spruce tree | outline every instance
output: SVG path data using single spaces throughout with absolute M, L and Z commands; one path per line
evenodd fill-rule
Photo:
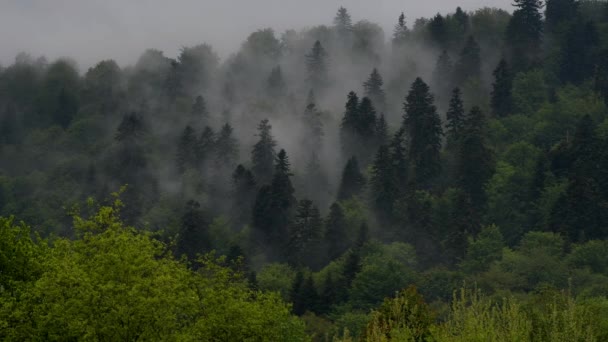
M 393 46 L 400 47 L 404 46 L 409 36 L 409 30 L 406 24 L 405 16 L 403 12 L 400 15 L 393 31 L 393 37 L 392 42 Z
M 315 101 L 313 90 L 310 90 L 308 97 L 306 108 L 304 112 L 303 119 L 304 126 L 305 128 L 303 145 L 317 153 L 319 153 L 322 147 L 322 143 L 324 134 L 323 123 L 321 119 L 321 114 L 317 108 Z
M 228 168 L 232 169 L 238 160 L 239 152 L 238 143 L 236 139 L 232 136 L 233 129 L 230 124 L 227 123 L 223 125 L 221 130 L 216 141 L 214 150 L 215 154 L 216 167 L 220 169 L 224 168 Z
M 577 16 L 578 9 L 579 5 L 578 1 L 574 0 L 546 0 L 545 19 L 546 25 L 549 32 L 557 33 L 562 27 L 566 23 L 570 21 Z
M 359 151 L 358 140 L 358 128 L 360 120 L 359 109 L 359 99 L 356 93 L 351 91 L 348 95 L 347 101 L 345 105 L 345 111 L 341 122 L 340 133 L 340 137 L 342 152 L 343 156 L 350 156 L 355 155 Z
M 190 260 L 194 260 L 198 254 L 203 254 L 211 248 L 210 240 L 208 234 L 208 227 L 210 223 L 206 215 L 200 207 L 200 205 L 197 201 L 189 200 L 186 205 L 186 209 L 181 219 L 181 225 L 176 243 L 176 252 L 177 256 L 186 255 Z
M 364 97 L 360 103 L 358 111 L 358 120 L 356 128 L 357 136 L 361 150 L 358 157 L 362 158 L 365 163 L 373 152 L 373 144 L 375 140 L 375 129 L 377 117 L 375 109 L 370 98 Z
M 452 96 L 450 101 L 449 108 L 446 115 L 447 122 L 446 126 L 447 130 L 447 137 L 446 141 L 448 149 L 452 149 L 457 146 L 457 142 L 463 135 L 464 128 L 465 124 L 465 113 L 464 106 L 463 102 L 461 98 L 461 93 L 459 88 L 454 88 L 452 92 Z
M 252 215 L 252 210 L 254 203 L 256 192 L 256 183 L 252 172 L 244 167 L 243 165 L 239 164 L 236 168 L 232 175 L 233 188 L 232 195 L 232 203 L 235 225 L 241 226 L 250 222 Z
M 286 250 L 288 263 L 292 266 L 297 267 L 305 266 L 313 268 L 320 266 L 320 256 L 319 249 L 322 236 L 322 222 L 319 211 L 312 201 L 304 199 L 298 203 L 295 215 L 290 226 L 289 237 Z
M 443 50 L 447 48 L 448 38 L 448 33 L 446 23 L 444 17 L 438 13 L 429 21 L 428 27 L 431 39 L 434 44 L 438 49 Z
M 273 139 L 271 131 L 272 127 L 269 123 L 268 119 L 263 119 L 258 126 L 258 134 L 259 140 L 254 146 L 252 152 L 252 171 L 259 185 L 268 184 L 272 178 L 274 166 L 276 141 Z
M 608 106 L 608 49 L 606 49 L 599 53 L 598 62 L 595 69 L 594 82 L 594 90 L 603 98 L 606 105 Z M 607 6 L 608 9 L 608 3 Z
M 177 149 L 177 154 L 176 158 L 177 168 L 180 173 L 182 173 L 187 169 L 196 165 L 196 138 L 194 129 L 189 125 L 187 125 L 181 135 L 178 142 Z
M 541 11 L 543 4 L 541 0 L 514 0 L 514 5 L 516 8 L 507 26 L 506 33 L 506 43 L 509 53 L 510 62 L 514 70 L 519 71 L 526 70 L 534 65 L 539 61 L 542 43 L 541 43 L 543 28 L 543 24 Z
M 460 54 L 459 59 L 455 66 L 454 75 L 455 85 L 461 85 L 470 79 L 479 79 L 481 75 L 481 55 L 480 48 L 473 36 L 469 36 Z
M 346 8 L 340 7 L 337 12 L 333 22 L 335 27 L 338 34 L 341 39 L 345 40 L 349 39 L 353 29 L 351 16 Z
M 323 281 L 323 285 L 319 296 L 320 300 L 319 313 L 322 314 L 326 314 L 330 312 L 331 306 L 337 302 L 338 296 L 338 292 L 336 287 L 337 285 L 334 281 L 331 272 L 327 272 Z
M 494 71 L 493 70 L 494 81 L 492 85 L 491 102 L 491 106 L 493 113 L 496 117 L 504 117 L 512 113 L 513 104 L 512 95 L 512 88 L 513 76 L 509 66 L 503 57 Z
M 365 92 L 365 96 L 369 98 L 372 102 L 375 108 L 379 110 L 382 114 L 386 109 L 386 97 L 385 93 L 383 89 L 383 81 L 382 77 L 376 68 L 374 68 L 367 81 L 365 81 L 363 85 Z
M 384 145 L 388 143 L 389 134 L 388 129 L 388 125 L 385 119 L 385 118 L 384 114 L 381 114 L 376 121 L 375 128 L 375 142 L 374 146 L 379 146 Z
M 287 89 L 285 81 L 283 77 L 282 70 L 280 66 L 275 66 L 272 70 L 267 80 L 266 89 L 268 97 L 274 100 L 280 100 L 284 98 L 287 93 Z
M 452 88 L 453 81 L 454 67 L 451 59 L 447 51 L 448 50 L 443 50 L 437 60 L 433 74 L 433 84 L 435 89 L 437 89 L 439 96 L 446 96 Z
M 306 64 L 308 75 L 308 82 L 312 89 L 323 90 L 328 84 L 328 57 L 327 53 L 318 39 L 314 44 L 312 48 L 310 53 L 306 55 Z
M 365 178 L 359 169 L 359 165 L 356 157 L 351 157 L 347 162 L 345 166 L 343 171 L 340 185 L 337 197 L 338 200 L 345 200 L 358 195 L 362 192 L 366 182 Z
M 347 223 L 341 206 L 335 201 L 330 208 L 330 212 L 325 222 L 325 233 L 324 240 L 327 245 L 327 255 L 330 262 L 341 256 L 348 248 L 349 244 L 346 228 L 347 230 Z
M 458 25 L 458 32 L 463 38 L 465 34 L 467 34 L 470 28 L 470 22 L 469 24 L 470 19 L 469 15 L 465 12 L 463 11 L 461 7 L 457 7 L 453 17 Z
M 202 119 L 208 119 L 209 115 L 206 102 L 202 95 L 200 95 L 196 97 L 195 101 L 192 106 L 191 111 L 192 116 L 196 118 L 197 120 Z
M 302 290 L 304 286 L 304 274 L 302 270 L 298 270 L 295 277 L 290 290 L 289 296 L 290 301 L 293 305 L 292 308 L 292 312 L 296 315 L 302 315 L 306 312 L 305 301 L 303 297 L 303 292 Z
M 581 19 L 577 19 L 569 28 L 565 35 L 564 41 L 561 45 L 561 49 L 559 71 L 559 78 L 564 83 L 570 83 L 578 85 L 594 75 L 596 64 L 596 50 L 599 45 L 600 41 L 597 29 L 594 23 L 590 21 L 585 22 Z
M 391 158 L 393 165 L 394 176 L 397 183 L 397 188 L 399 196 L 403 196 L 405 193 L 408 181 L 408 168 L 406 144 L 406 133 L 405 129 L 401 128 L 395 134 L 391 140 L 390 144 Z
M 422 79 L 417 78 L 414 82 L 404 104 L 404 112 L 405 110 L 403 125 L 406 130 L 409 141 L 408 151 L 412 178 L 410 179 L 416 187 L 428 187 L 433 179 L 438 176 L 441 170 L 440 152 L 441 148 L 441 142 L 443 133 L 440 118 L 433 103 L 434 99 L 429 88 Z
M 208 162 L 212 160 L 212 159 L 215 154 L 215 147 L 216 137 L 215 133 L 211 127 L 206 126 L 197 141 L 196 154 L 197 165 L 200 167 L 208 166 Z
M 393 215 L 393 206 L 398 196 L 399 186 L 394 169 L 393 161 L 388 146 L 382 145 L 378 150 L 372 168 L 372 175 L 370 181 L 372 195 L 374 207 L 380 218 L 385 221 L 390 221 Z

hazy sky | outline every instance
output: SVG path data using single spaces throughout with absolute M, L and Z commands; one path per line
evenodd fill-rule
M 122 65 L 133 63 L 146 48 L 156 48 L 164 51 L 167 56 L 174 57 L 181 46 L 187 46 L 205 42 L 211 44 L 223 58 L 236 50 L 249 33 L 257 29 L 271 27 L 279 33 L 289 28 L 300 28 L 322 24 L 330 24 L 338 7 L 343 6 L 348 8 L 354 21 L 365 19 L 379 23 L 389 34 L 401 10 L 405 12 L 409 25 L 418 17 L 450 12 L 460 5 L 465 11 L 484 7 L 499 7 L 510 10 L 511 0 L 307 0 L 0 0 L 0 64 L 5 65 L 12 63 L 16 54 L 22 50 L 35 56 L 44 54 L 50 60 L 63 56 L 71 56 L 77 60 L 82 71 L 102 59 L 115 59 Z

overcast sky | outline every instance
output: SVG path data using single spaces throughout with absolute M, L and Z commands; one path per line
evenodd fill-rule
M 457 5 L 468 11 L 482 7 L 498 7 L 510 10 L 512 0 L 334 0 L 0 0 L 0 64 L 5 65 L 12 63 L 16 54 L 23 51 L 35 56 L 44 55 L 51 60 L 63 56 L 75 57 L 82 71 L 102 59 L 114 59 L 121 65 L 133 63 L 146 48 L 156 48 L 164 51 L 167 56 L 174 57 L 181 46 L 188 46 L 205 42 L 211 44 L 222 58 L 235 51 L 251 31 L 271 26 L 278 34 L 289 28 L 300 28 L 322 24 L 330 24 L 338 7 L 343 6 L 349 10 L 354 21 L 365 19 L 378 23 L 390 32 L 400 12 L 404 11 L 410 25 L 416 17 L 429 17 L 438 12 L 443 13 L 452 12 Z

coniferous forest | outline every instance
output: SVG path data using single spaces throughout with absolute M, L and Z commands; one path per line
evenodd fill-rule
M 327 24 L 277 33 L 268 27 L 251 33 L 236 52 L 222 59 L 209 44 L 183 47 L 175 59 L 154 48 L 144 51 L 134 65 L 123 66 L 106 59 L 83 71 L 69 58 L 53 60 L 21 53 L 12 64 L 0 67 L 0 339 L 8 341 L 554 341 L 608 341 L 608 2 L 597 0 L 514 0 L 510 11 L 486 7 L 468 12 L 460 8 L 429 18 L 408 18 L 407 13 L 394 13 L 394 31 L 386 32 L 377 24 L 351 15 L 346 7 L 327 14 Z

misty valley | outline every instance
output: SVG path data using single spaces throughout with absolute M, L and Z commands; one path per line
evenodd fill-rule
M 510 10 L 485 7 L 475 10 L 441 8 L 441 13 L 428 18 L 407 18 L 408 12 L 394 13 L 394 30 L 352 15 L 344 6 L 327 15 L 326 24 L 277 32 L 268 27 L 250 33 L 235 52 L 221 58 L 210 44 L 184 46 L 174 58 L 154 48 L 143 51 L 135 63 L 126 66 L 105 58 L 83 71 L 70 56 L 53 60 L 19 52 L 12 64 L 0 66 L 0 339 L 4 341 L 503 341 L 608 341 L 608 2 L 600 0 L 514 0 Z

